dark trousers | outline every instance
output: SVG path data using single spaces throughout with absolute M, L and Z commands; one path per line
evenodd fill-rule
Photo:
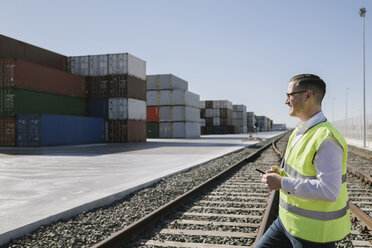
M 282 223 L 278 217 L 267 230 L 263 236 L 259 241 L 255 247 L 256 248 L 314 248 L 335 248 L 335 242 L 329 243 L 316 243 L 303 240 L 295 237 L 286 231 Z

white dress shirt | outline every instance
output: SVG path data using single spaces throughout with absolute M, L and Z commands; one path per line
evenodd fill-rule
M 316 170 L 316 179 L 304 179 L 283 177 L 281 184 L 283 191 L 298 198 L 310 200 L 335 201 L 339 195 L 342 182 L 342 168 L 343 148 L 331 133 L 324 141 L 320 147 L 314 159 L 314 163 Z M 299 130 L 293 139 L 290 150 L 291 150 L 298 140 L 300 140 L 304 133 L 309 129 L 317 124 L 318 124 L 327 120 L 321 111 L 303 123 L 299 123 L 298 128 Z

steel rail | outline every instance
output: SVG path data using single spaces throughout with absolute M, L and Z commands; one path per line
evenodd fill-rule
M 351 212 L 361 221 L 367 226 L 369 230 L 372 230 L 372 217 L 371 217 L 365 213 L 359 208 L 351 202 L 349 202 L 349 207 Z
M 264 146 L 259 149 L 245 158 L 221 172 L 207 181 L 194 188 L 161 207 L 149 214 L 145 216 L 112 235 L 106 239 L 93 246 L 93 248 L 115 248 L 124 247 L 126 243 L 132 241 L 137 238 L 135 237 L 155 223 L 163 218 L 168 215 L 175 212 L 183 207 L 192 198 L 196 196 L 209 187 L 228 175 L 235 170 L 254 159 L 266 149 L 270 146 L 272 142 Z M 284 136 L 286 133 L 278 136 L 273 142 L 274 142 Z
M 261 224 L 254 243 L 253 248 L 261 238 L 277 216 L 278 208 L 279 196 L 279 192 L 280 191 L 276 190 L 271 192 L 268 202 Z M 280 158 L 279 162 L 283 157 L 283 154 L 278 150 L 275 144 L 277 140 L 273 142 L 272 143 L 272 147 L 273 149 Z
M 352 165 L 348 164 L 347 166 L 347 170 L 348 172 L 353 174 L 359 178 L 363 179 L 361 180 L 363 181 L 370 185 L 372 185 L 372 176 L 367 174 L 359 169 Z

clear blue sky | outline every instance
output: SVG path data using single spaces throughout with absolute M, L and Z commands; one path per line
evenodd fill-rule
M 362 7 L 366 7 L 366 70 L 367 114 L 372 114 L 372 67 L 371 62 L 372 42 L 372 25 L 369 21 L 372 17 L 372 0 L 311 0 L 131 0 L 80 1 L 76 0 L 53 1 L 45 0 L 3 1 L 1 3 L 0 28 L 1 34 L 69 56 L 129 52 L 147 62 L 147 74 L 171 73 L 189 81 L 189 91 L 199 94 L 202 100 L 212 100 L 227 99 L 236 104 L 245 104 L 248 111 L 253 111 L 258 115 L 266 115 L 277 123 L 286 123 L 293 127 L 298 120 L 288 116 L 288 108 L 284 103 L 289 78 L 300 73 L 311 73 L 318 74 L 326 81 L 328 90 L 323 105 L 323 109 L 329 120 L 343 119 L 346 114 L 346 92 L 348 87 L 348 116 L 362 115 L 362 21 L 358 11 Z

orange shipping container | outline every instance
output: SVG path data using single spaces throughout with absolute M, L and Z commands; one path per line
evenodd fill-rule
M 147 122 L 159 122 L 159 117 L 160 107 L 158 106 L 150 106 L 152 107 L 147 107 Z
M 59 70 L 45 66 L 40 65 L 21 60 L 9 59 L 0 59 L 0 70 L 3 74 L 3 76 L 0 80 L 0 87 L 3 88 L 14 87 L 22 89 L 33 90 L 50 93 L 79 97 L 85 97 L 85 82 L 83 77 L 75 75 Z

